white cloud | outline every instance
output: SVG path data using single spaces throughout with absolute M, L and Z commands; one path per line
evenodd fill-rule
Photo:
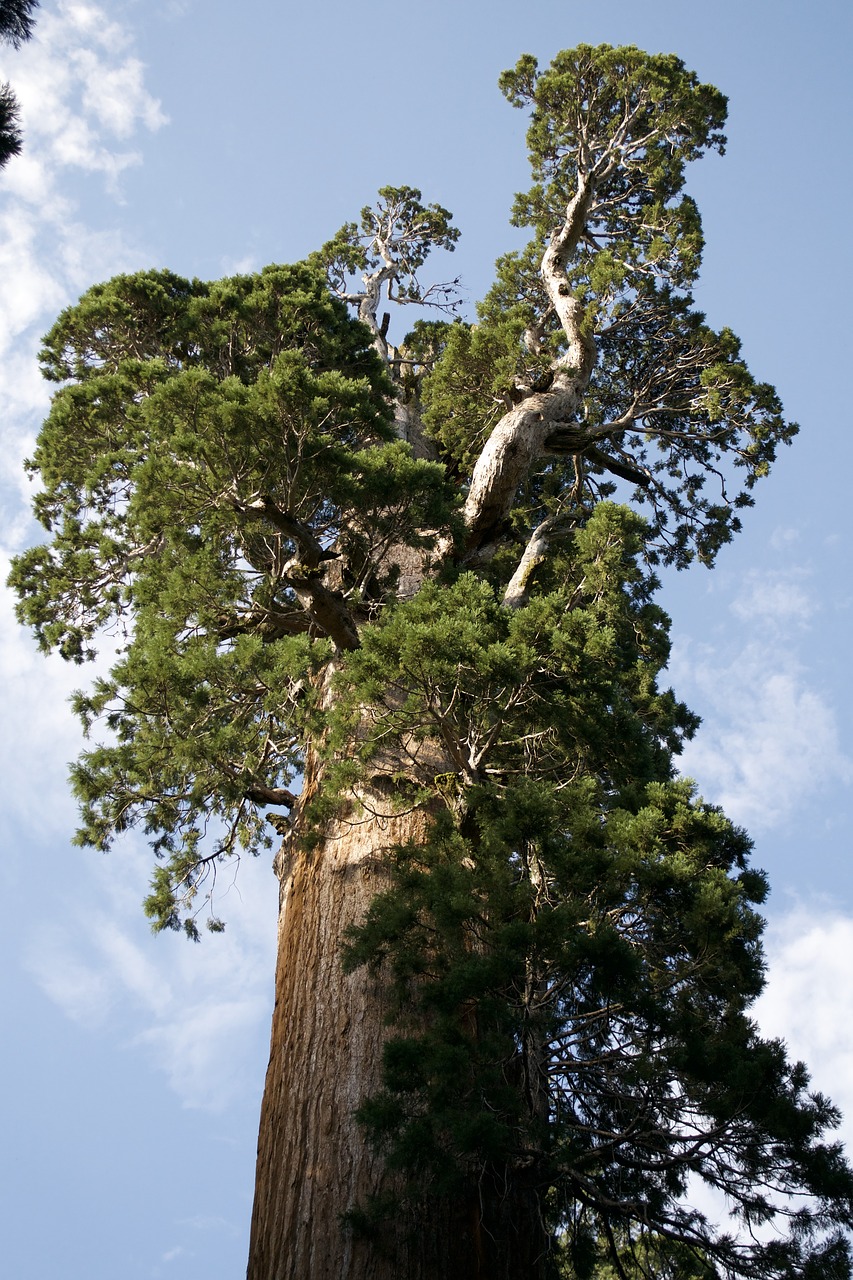
M 143 64 L 126 53 L 130 38 L 120 25 L 109 21 L 101 7 L 60 1 L 56 10 L 41 15 L 35 37 L 16 56 L 15 81 L 27 146 L 36 149 L 52 170 L 61 165 L 104 174 L 115 192 L 121 171 L 140 160 L 138 151 L 114 150 L 109 139 L 128 140 L 141 126 L 154 131 L 167 121 L 160 105 L 145 89 Z M 24 198 L 32 199 L 43 178 L 34 180 L 35 168 L 31 158 L 23 177 L 13 178 L 13 189 Z
M 67 934 L 58 934 L 54 931 L 39 930 L 36 943 L 31 949 L 27 959 L 27 968 L 46 996 L 62 1009 L 66 1016 L 74 1021 L 91 1028 L 102 1026 L 106 1021 L 115 1000 L 115 992 L 109 976 L 96 965 L 89 963 L 75 955 L 71 941 Z
M 113 22 L 108 19 L 104 10 L 99 5 L 83 3 L 79 0 L 59 0 L 55 19 L 65 23 L 87 41 L 101 46 L 110 53 L 119 54 L 127 48 L 130 42 L 129 33 L 117 22 Z M 40 29 L 42 36 L 46 39 L 52 39 L 54 34 L 50 26 L 43 24 Z
M 238 258 L 225 258 L 221 259 L 221 268 L 223 276 L 229 276 L 247 274 L 255 272 L 259 269 L 256 258 L 250 254 L 246 254 Z
M 695 740 L 686 746 L 679 765 L 683 773 L 696 777 L 708 798 L 721 805 L 732 819 L 754 830 L 766 830 L 785 820 L 796 807 L 812 799 L 824 789 L 853 779 L 853 765 L 842 749 L 835 713 L 822 694 L 808 686 L 806 674 L 800 663 L 785 650 L 754 642 L 726 662 L 718 651 L 686 645 L 678 647 L 670 670 L 677 690 L 700 709 L 705 720 Z
M 40 14 L 36 37 L 16 54 L 15 91 L 20 100 L 25 139 L 25 152 L 4 169 L 4 206 L 0 219 L 0 276 L 3 298 L 0 334 L 0 369 L 7 370 L 11 347 L 33 361 L 41 331 L 81 287 L 127 266 L 134 253 L 117 231 L 94 234 L 80 226 L 73 199 L 62 189 L 66 171 L 102 172 L 114 193 L 122 170 L 140 159 L 138 151 L 114 146 L 115 138 L 125 142 L 141 129 L 155 130 L 167 121 L 158 102 L 145 89 L 142 63 L 126 54 L 128 35 L 97 6 L 60 1 L 56 10 Z M 17 379 L 4 377 L 0 393 L 17 411 L 36 408 L 28 394 L 21 405 Z
M 829 1095 L 842 1110 L 844 1121 L 839 1135 L 853 1148 L 853 985 L 849 982 L 853 963 L 853 918 L 818 905 L 796 908 L 773 920 L 767 934 L 768 985 L 753 1010 L 765 1036 L 784 1039 L 793 1058 L 805 1061 L 810 1068 L 813 1087 Z
M 144 86 L 144 66 L 138 59 L 128 58 L 118 66 L 103 70 L 96 55 L 86 49 L 78 59 L 78 66 L 83 84 L 83 105 L 103 127 L 120 138 L 129 138 L 135 131 L 140 121 L 150 130 L 156 130 L 167 122 L 158 102 L 147 93 Z
M 64 294 L 63 283 L 50 259 L 42 259 L 39 241 L 39 224 L 24 217 L 21 210 L 12 206 L 0 219 L 0 267 L 3 273 L 3 314 L 0 320 L 0 342 L 4 348 L 18 338 L 45 315 L 54 312 L 62 302 Z
M 188 1251 L 182 1246 L 178 1245 L 165 1252 L 161 1257 L 161 1262 L 165 1263 L 169 1263 L 187 1255 Z
M 166 1072 L 170 1085 L 188 1107 L 219 1111 L 238 1095 L 247 1068 L 256 1071 L 258 1066 L 240 1052 L 240 1045 L 254 1044 L 254 1032 L 260 1024 L 266 1025 L 269 1014 L 268 1000 L 259 992 L 253 999 L 244 995 L 230 1000 L 214 997 L 199 1003 L 191 1001 L 181 1010 L 181 1014 L 141 1032 L 134 1041 L 148 1048 L 157 1067 Z
M 91 939 L 101 955 L 114 985 L 121 990 L 123 997 L 134 999 L 148 1013 L 157 1017 L 167 1016 L 174 1003 L 172 984 L 157 964 L 152 947 L 144 950 L 122 930 L 116 920 L 110 918 L 97 921 L 92 931 Z
M 782 571 L 752 571 L 740 580 L 726 608 L 720 607 L 717 627 L 710 641 L 696 642 L 687 637 L 675 644 L 669 670 L 676 692 L 704 717 L 696 739 L 687 745 L 679 763 L 682 773 L 695 777 L 707 798 L 721 805 L 732 819 L 756 832 L 778 826 L 800 806 L 813 801 L 823 790 L 853 781 L 853 764 L 843 747 L 835 709 L 815 683 L 813 673 L 798 651 L 820 609 L 808 588 L 809 574 L 794 565 Z M 722 603 L 726 584 L 715 595 Z
M 786 550 L 801 540 L 801 530 L 795 527 L 779 526 L 772 533 L 769 544 L 772 549 L 778 551 Z

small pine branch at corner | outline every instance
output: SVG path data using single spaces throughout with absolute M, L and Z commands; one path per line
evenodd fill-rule
M 34 11 L 39 7 L 39 0 L 0 0 L 0 41 L 17 49 L 33 35 L 35 22 Z M 4 167 L 12 158 L 20 154 L 22 147 L 22 135 L 20 127 L 20 111 L 17 99 L 9 83 L 0 85 L 0 168 Z

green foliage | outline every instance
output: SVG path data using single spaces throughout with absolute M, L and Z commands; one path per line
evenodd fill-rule
M 17 48 L 32 37 L 35 20 L 34 12 L 39 6 L 39 0 L 0 0 L 0 40 Z
M 317 661 L 306 637 L 284 637 L 267 644 L 259 635 L 242 635 L 225 647 L 204 634 L 177 638 L 169 621 L 148 616 L 126 656 L 116 662 L 108 679 L 98 679 L 91 693 L 75 695 L 74 707 L 89 732 L 96 725 L 109 739 L 87 750 L 71 768 L 71 782 L 80 803 L 81 823 L 75 842 L 107 850 L 117 834 L 137 825 L 152 837 L 152 846 L 162 862 L 155 868 L 146 910 L 155 928 L 182 928 L 195 937 L 196 892 L 210 877 L 210 890 L 202 905 L 208 908 L 219 862 L 227 855 L 272 847 L 272 838 L 259 809 L 269 801 L 258 788 L 286 788 L 301 763 L 301 744 L 312 698 L 298 686 Z
M 716 1280 L 718 1274 L 702 1249 L 650 1232 L 633 1234 L 618 1229 L 596 1242 L 564 1241 L 557 1272 L 562 1280 L 580 1280 L 585 1274 L 591 1280 Z
M 329 296 L 317 275 L 306 268 L 273 267 L 254 277 L 239 277 L 207 286 L 162 273 L 141 273 L 96 287 L 61 317 L 47 338 L 43 354 L 46 377 L 66 382 L 56 394 L 30 467 L 45 485 L 34 502 L 37 516 L 54 540 L 19 557 L 11 580 L 21 596 L 21 619 L 34 627 L 41 644 L 77 661 L 91 656 L 93 636 L 110 621 L 127 635 L 139 610 L 149 607 L 171 618 L 177 634 L 201 630 L 221 636 L 244 615 L 294 608 L 281 582 L 284 552 L 268 528 L 276 512 L 303 523 L 324 546 L 340 535 L 357 541 L 371 524 L 369 475 L 389 438 L 386 380 L 364 333 Z M 411 477 L 415 506 L 430 483 L 423 467 Z M 354 489 L 367 508 L 341 530 Z
M 530 387 L 547 378 L 553 352 L 543 352 L 534 356 L 525 350 L 521 339 L 530 320 L 522 306 L 509 304 L 501 315 L 485 319 L 480 325 L 469 325 L 459 322 L 447 328 L 440 356 L 423 382 L 424 423 L 443 453 L 463 475 L 469 476 L 478 457 L 491 432 L 516 399 L 516 387 Z
M 325 269 L 332 290 L 347 297 L 351 277 L 363 273 L 365 279 L 384 277 L 389 286 L 389 298 L 399 303 L 429 301 L 432 290 L 423 288 L 417 274 L 435 247 L 453 251 L 460 232 L 453 227 L 449 211 L 435 203 L 423 205 L 421 190 L 407 186 L 399 187 L 387 186 L 379 189 L 377 205 L 363 207 L 359 223 L 347 223 L 310 260 Z
M 0 169 L 4 166 L 11 158 L 20 153 L 22 145 L 22 136 L 20 128 L 20 114 L 18 101 L 9 83 L 0 84 Z
M 90 657 L 104 628 L 115 637 L 119 655 L 110 675 L 74 701 L 87 732 L 103 721 L 109 740 L 84 754 L 71 775 L 83 812 L 79 841 L 106 849 L 116 833 L 138 823 L 153 836 L 156 853 L 169 859 L 158 871 L 148 908 L 157 926 L 179 927 L 199 883 L 225 853 L 269 845 L 259 808 L 266 793 L 285 788 L 299 766 L 311 704 L 311 679 L 330 651 L 321 628 L 313 628 L 296 595 L 330 556 L 340 562 L 341 598 L 372 609 L 396 580 L 389 545 L 429 546 L 423 529 L 447 523 L 450 496 L 439 468 L 414 458 L 389 427 L 390 385 L 363 326 L 351 320 L 315 269 L 296 265 L 206 284 L 157 271 L 119 278 L 91 290 L 61 317 L 44 343 L 45 376 L 61 383 L 29 468 L 43 479 L 34 507 L 53 540 L 22 554 L 11 570 L 22 620 L 33 626 L 41 645 L 77 662 Z
M 559 220 L 582 175 L 593 174 L 596 185 L 593 235 L 608 238 L 607 273 L 612 279 L 654 264 L 654 273 L 677 285 L 695 278 L 702 246 L 701 231 L 693 202 L 683 196 L 684 164 L 701 156 L 708 148 L 723 151 L 727 99 L 711 85 L 702 85 L 675 55 L 649 55 L 635 48 L 581 45 L 558 54 L 546 71 L 540 73 L 535 59 L 526 55 L 499 79 L 500 88 L 513 106 L 532 110 L 527 142 L 534 183 L 529 193 L 517 197 L 513 218 L 516 225 L 532 225 L 545 236 Z
M 782 1045 L 761 1040 L 746 1013 L 763 986 L 762 921 L 754 908 L 765 898 L 766 880 L 748 867 L 749 839 L 672 774 L 672 756 L 696 722 L 656 681 L 668 658 L 668 620 L 652 602 L 653 585 L 637 564 L 643 545 L 641 521 L 628 510 L 604 504 L 562 547 L 560 583 L 518 611 L 504 608 L 489 583 L 469 573 L 446 585 L 429 584 L 367 631 L 338 676 L 338 715 L 353 737 L 332 744 L 376 781 L 400 765 L 388 742 L 406 743 L 406 781 L 429 800 L 432 819 L 428 838 L 390 852 L 390 883 L 346 941 L 345 967 L 368 965 L 387 976 L 394 998 L 381 1092 L 363 1102 L 359 1118 L 417 1202 L 426 1194 L 459 1195 L 472 1178 L 510 1185 L 532 1178 L 572 1277 L 632 1275 L 793 1277 L 810 1257 L 841 1248 L 830 1227 L 850 1224 L 853 1178 L 836 1147 L 822 1145 L 821 1132 L 839 1119 L 825 1098 L 808 1094 L 805 1068 L 788 1063 Z M 744 1245 L 720 1234 L 683 1200 L 695 1175 L 727 1195 L 745 1224 L 794 1218 L 787 1242 Z M 455 769 L 435 776 L 433 743 L 440 743 Z M 812 1208 L 791 1208 L 794 1193 L 813 1196 Z M 401 805 L 419 797 L 401 788 Z
M 635 560 L 643 544 L 643 523 L 628 510 L 604 504 L 597 509 L 587 526 L 573 534 L 564 553 L 551 564 L 552 591 L 542 593 L 524 609 L 506 609 L 491 584 L 468 572 L 450 584 L 426 583 L 414 598 L 386 611 L 379 624 L 363 631 L 359 650 L 348 656 L 338 681 L 338 715 L 351 730 L 342 754 L 349 759 L 357 749 L 377 777 L 383 761 L 375 759 L 373 729 L 380 744 L 389 738 L 438 741 L 455 769 L 445 791 L 462 794 L 487 772 L 500 793 L 525 776 L 564 780 L 573 774 L 613 772 L 613 785 L 627 788 L 670 772 L 670 754 L 697 722 L 668 692 L 660 693 L 654 681 L 669 652 L 666 617 L 651 598 L 655 583 L 641 573 Z M 429 753 L 422 764 L 410 761 L 409 774 L 429 793 L 436 788 Z M 330 745 L 341 753 L 342 740 L 333 734 Z
M 363 1106 L 360 1118 L 416 1194 L 426 1186 L 453 1195 L 471 1178 L 495 1169 L 504 1185 L 530 1172 L 563 1237 L 563 1248 L 573 1277 L 622 1275 L 594 1262 L 613 1253 L 610 1244 L 621 1219 L 637 1233 L 629 1251 L 617 1253 L 626 1275 L 794 1277 L 835 1257 L 836 1275 L 847 1275 L 848 1258 L 838 1237 L 820 1241 L 826 1226 L 850 1224 L 850 1177 L 837 1148 L 821 1146 L 818 1135 L 838 1118 L 823 1098 L 808 1096 L 805 1071 L 787 1063 L 780 1045 L 760 1041 L 743 1012 L 760 985 L 759 922 L 749 908 L 761 886 L 737 870 L 746 845 L 718 813 L 694 803 L 687 789 L 661 784 L 650 788 L 648 805 L 636 814 L 617 813 L 603 826 L 596 805 L 563 806 L 562 850 L 552 822 L 533 826 L 529 805 L 515 829 L 502 824 L 503 848 L 486 824 L 468 841 L 439 822 L 428 845 L 399 851 L 392 890 L 377 903 L 355 947 L 382 946 L 391 966 L 402 1008 L 385 1055 L 385 1091 Z M 812 1210 L 794 1210 L 793 1238 L 761 1247 L 720 1237 L 698 1212 L 681 1203 L 689 1174 L 698 1174 L 732 1198 L 746 1223 L 769 1221 L 795 1188 L 816 1197 Z M 648 1231 L 673 1239 L 665 1270 Z M 685 1265 L 705 1253 L 713 1262 L 690 1271 Z

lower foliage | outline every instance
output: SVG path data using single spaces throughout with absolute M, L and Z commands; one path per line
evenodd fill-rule
M 846 1276 L 850 1256 L 839 1231 L 850 1225 L 853 1177 L 837 1146 L 823 1142 L 839 1115 L 825 1098 L 809 1092 L 806 1069 L 788 1061 L 782 1043 L 762 1039 L 747 1013 L 763 986 L 762 919 L 755 909 L 766 894 L 765 876 L 749 867 L 749 838 L 674 773 L 673 753 L 692 722 L 682 706 L 656 686 L 667 657 L 666 624 L 629 549 L 639 526 L 626 512 L 604 507 L 564 551 L 565 584 L 524 611 L 500 609 L 487 583 L 462 579 L 441 593 L 427 588 L 355 655 L 345 674 L 352 706 L 380 697 L 376 740 L 360 740 L 361 769 L 380 769 L 389 734 L 457 744 L 477 764 L 434 781 L 429 836 L 388 852 L 389 886 L 375 898 L 364 922 L 348 932 L 345 967 L 368 965 L 387 976 L 394 995 L 382 1089 L 364 1102 L 359 1119 L 415 1205 L 424 1198 L 463 1199 L 476 1189 L 485 1223 L 499 1233 L 504 1201 L 539 1224 L 527 1245 L 579 1280 L 596 1275 Z M 724 1232 L 689 1203 L 695 1178 L 725 1195 L 734 1218 Z M 411 804 L 421 795 L 416 768 L 409 780 Z M 666 1245 L 669 1271 L 653 1260 Z

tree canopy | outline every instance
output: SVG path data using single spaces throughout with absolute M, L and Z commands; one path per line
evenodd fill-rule
M 475 324 L 454 317 L 456 281 L 426 284 L 428 255 L 458 242 L 449 212 L 409 186 L 388 187 L 304 263 L 208 283 L 150 270 L 93 287 L 45 338 L 43 370 L 58 386 L 29 469 L 42 480 L 34 508 L 50 539 L 17 559 L 10 578 L 41 645 L 81 664 L 104 642 L 116 648 L 112 670 L 74 700 L 86 733 L 98 736 L 71 771 L 83 818 L 77 840 L 103 849 L 134 824 L 150 834 L 157 858 L 147 909 L 156 928 L 221 928 L 212 899 L 216 869 L 234 854 L 269 847 L 275 829 L 297 850 L 320 845 L 328 815 L 346 810 L 376 824 L 384 885 L 345 942 L 345 965 L 381 974 L 394 1000 L 382 1091 L 364 1100 L 360 1117 L 412 1205 L 466 1183 L 489 1189 L 486 1228 L 503 1241 L 531 1213 L 555 1263 L 575 1277 L 666 1273 L 752 1277 L 848 1276 L 853 1176 L 837 1146 L 823 1139 L 839 1117 L 778 1043 L 762 1040 L 747 1013 L 763 982 L 760 905 L 767 885 L 749 865 L 749 839 L 677 775 L 677 753 L 698 722 L 660 681 L 669 653 L 668 620 L 656 602 L 655 563 L 713 562 L 782 444 L 794 437 L 773 388 L 752 378 L 731 331 L 713 331 L 692 300 L 703 248 L 700 213 L 684 189 L 685 164 L 724 144 L 725 99 L 672 56 L 579 45 L 541 71 L 529 55 L 500 79 L 509 102 L 530 112 L 531 190 L 517 197 L 512 220 L 532 229 L 528 248 L 504 257 Z M 696 1178 L 727 1195 L 739 1229 L 730 1235 L 689 1204 Z M 382 820 L 408 809 L 427 815 L 424 838 L 383 848 Z M 384 303 L 439 307 L 395 344 Z M 374 1230 L 382 1204 L 352 1206 L 353 1229 Z M 310 795 L 297 794 L 307 761 L 314 777 Z
M 414 459 L 390 429 L 390 384 L 366 332 L 329 293 L 317 270 L 296 265 L 207 285 L 162 272 L 141 273 L 96 287 L 60 318 L 45 342 L 45 375 L 62 383 L 32 463 L 44 482 L 35 507 L 54 540 L 22 555 L 12 574 L 23 612 L 43 644 L 78 662 L 92 655 L 95 636 L 108 627 L 120 650 L 111 674 L 75 700 L 86 730 L 104 716 L 113 740 L 84 754 L 72 777 L 83 807 L 80 841 L 107 849 L 115 833 L 139 822 L 153 835 L 156 852 L 172 854 L 149 906 L 161 924 L 175 924 L 177 904 L 191 905 L 196 883 L 224 852 L 270 845 L 259 807 L 292 800 L 287 787 L 299 767 L 308 713 L 297 691 L 333 646 L 345 651 L 358 645 L 357 622 L 378 610 L 396 575 L 382 563 L 388 546 L 429 542 L 420 529 L 445 523 L 452 499 L 439 466 Z M 340 591 L 323 582 L 328 564 L 340 565 Z M 216 830 L 212 851 L 200 846 Z M 193 914 L 184 923 L 194 936 Z
M 483 543 L 516 510 L 519 476 L 539 473 L 534 512 L 560 510 L 571 500 L 609 495 L 615 478 L 633 483 L 635 500 L 649 508 L 654 555 L 683 566 L 696 555 L 707 563 L 739 527 L 738 511 L 751 502 L 751 489 L 796 429 L 784 421 L 774 388 L 754 380 L 740 357 L 740 343 L 729 330 L 714 332 L 694 306 L 691 293 L 700 269 L 703 241 L 699 211 L 684 190 L 684 165 L 710 149 L 723 149 L 726 99 L 671 55 L 649 56 L 634 48 L 582 47 L 559 54 L 543 73 L 529 54 L 501 77 L 500 86 L 512 105 L 532 111 L 527 138 L 534 186 L 516 198 L 512 221 L 535 232 L 527 248 L 499 259 L 496 283 L 480 308 L 480 325 L 455 327 L 447 336 L 447 350 L 426 392 L 427 419 L 438 439 L 472 477 L 467 503 L 470 542 Z

